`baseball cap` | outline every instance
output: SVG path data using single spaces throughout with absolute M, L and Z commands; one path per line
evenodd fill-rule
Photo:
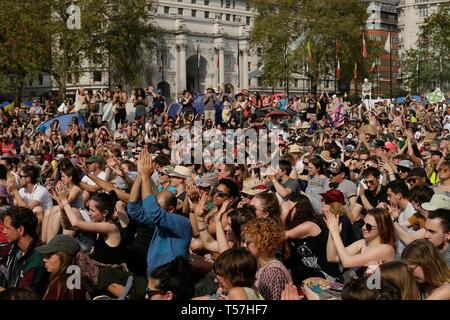
M 427 178 L 427 174 L 425 169 L 421 167 L 417 167 L 410 170 L 408 174 L 408 177 L 422 177 Z
M 343 194 L 340 190 L 336 189 L 332 189 L 328 191 L 319 195 L 321 195 L 324 202 L 327 203 L 339 202 L 340 203 L 343 205 L 345 205 L 345 199 Z
M 399 149 L 396 147 L 398 146 L 393 143 L 388 141 L 388 143 L 387 141 L 384 145 L 384 148 L 388 150 L 395 150 Z
M 86 163 L 96 163 L 103 164 L 105 162 L 103 157 L 101 156 L 95 155 L 93 155 L 89 157 L 86 161 Z
M 420 206 L 424 209 L 428 211 L 433 211 L 439 209 L 443 209 L 450 210 L 450 197 L 449 197 L 444 194 L 434 194 L 429 202 L 424 203 Z
M 349 145 L 346 145 L 344 150 L 346 150 L 344 151 L 350 153 L 355 151 L 355 146 L 351 144 L 347 144 Z
M 338 174 L 344 172 L 345 168 L 345 167 L 341 160 L 336 160 L 331 163 L 329 168 L 328 171 L 333 174 Z
M 414 167 L 413 166 L 411 162 L 412 161 L 406 160 L 401 160 L 397 166 L 397 167 L 401 167 L 406 168 L 410 170 Z
M 36 248 L 37 251 L 43 254 L 58 252 L 62 252 L 67 254 L 73 256 L 81 249 L 77 241 L 73 237 L 66 235 L 59 234 L 55 236 L 45 245 Z

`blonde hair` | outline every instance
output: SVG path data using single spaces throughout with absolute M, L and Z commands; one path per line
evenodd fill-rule
M 390 280 L 401 290 L 402 300 L 420 300 L 421 296 L 417 283 L 412 275 L 409 270 L 407 264 L 401 261 L 391 261 L 384 263 L 379 266 L 381 277 Z
M 350 212 L 349 211 L 345 206 L 338 202 L 334 202 L 330 204 L 329 203 L 330 211 L 334 214 L 340 216 L 348 216 Z

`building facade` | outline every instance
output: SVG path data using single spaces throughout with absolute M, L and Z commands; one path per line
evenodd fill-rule
M 382 49 L 371 70 L 369 78 L 373 85 L 372 92 L 373 96 L 378 96 L 393 95 L 401 90 L 400 85 L 401 72 L 399 50 L 399 36 L 397 6 L 400 0 L 384 0 L 382 1 L 369 1 L 367 11 L 369 15 L 366 26 L 368 31 L 368 37 L 377 43 Z
M 421 25 L 423 24 L 426 18 L 438 9 L 441 4 L 450 3 L 448 0 L 400 0 L 397 8 L 399 17 L 398 23 L 400 32 L 400 41 L 399 46 L 401 54 L 407 51 L 407 50 L 417 48 L 417 43 Z
M 217 89 L 223 86 L 227 92 L 236 92 L 241 88 L 249 89 L 257 86 L 257 78 L 249 79 L 249 71 L 257 67 L 258 60 L 254 51 L 250 47 L 249 31 L 255 14 L 250 6 L 249 1 L 213 0 L 160 0 L 154 22 L 163 30 L 164 41 L 157 49 L 153 57 L 153 61 L 150 71 L 150 82 L 162 90 L 164 95 L 173 97 L 184 90 L 188 90 L 192 92 L 202 92 L 207 88 Z

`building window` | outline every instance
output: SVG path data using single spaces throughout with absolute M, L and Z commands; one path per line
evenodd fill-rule
M 179 15 L 183 15 L 183 9 L 182 8 L 178 8 L 178 13 Z
M 31 78 L 28 83 L 30 87 L 33 86 L 33 81 Z
M 226 14 L 226 21 L 230 21 L 230 14 Z
M 196 17 L 197 10 L 192 10 L 191 13 L 192 17 Z
M 250 4 L 248 1 L 246 4 L 246 11 L 250 11 Z
M 257 79 L 258 87 L 261 87 L 262 85 L 262 79 L 258 77 Z
M 250 25 L 250 17 L 246 17 L 246 25 Z
M 260 48 L 257 48 L 257 56 L 260 57 L 262 56 L 262 48 L 258 47 Z
M 235 9 L 235 1 L 233 1 L 233 9 Z
M 224 68 L 225 72 L 231 72 L 233 69 L 233 64 L 232 62 L 233 58 L 231 54 L 227 53 L 225 53 L 224 56 Z
M 39 86 L 42 86 L 43 84 L 43 76 L 42 75 L 38 75 L 38 78 Z
M 209 5 L 209 0 L 204 0 L 204 5 L 207 6 Z
M 99 71 L 93 71 L 93 81 L 96 82 L 101 82 L 102 80 L 102 73 Z
M 221 0 L 221 7 L 223 7 L 223 2 L 225 1 Z
M 233 15 L 233 22 L 236 22 L 236 15 Z
M 164 12 L 165 14 L 169 14 L 169 7 L 165 6 L 164 8 Z
M 192 4 L 196 4 L 196 0 L 191 0 L 191 2 Z
M 294 85 L 297 89 L 299 86 L 299 79 L 295 79 L 294 81 Z
M 205 11 L 204 13 L 204 17 L 207 19 L 209 19 L 209 11 Z
M 427 17 L 428 15 L 428 8 L 419 8 L 419 16 L 423 18 Z
M 178 0 L 178 2 L 183 2 L 183 0 Z
M 226 0 L 226 8 L 230 8 L 231 4 L 231 0 Z
M 251 70 L 251 62 L 248 62 L 248 70 Z
M 157 65 L 158 65 L 160 69 L 162 65 L 164 68 L 165 69 L 169 67 L 168 54 L 168 49 L 158 49 L 157 54 Z
M 67 83 L 72 83 L 72 75 L 73 74 L 69 73 L 67 75 Z

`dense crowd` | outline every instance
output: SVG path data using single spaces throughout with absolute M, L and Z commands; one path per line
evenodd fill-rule
M 286 97 L 282 94 L 262 95 L 244 90 L 234 95 L 208 88 L 201 96 L 185 91 L 171 104 L 153 87 L 135 89 L 129 94 L 118 85 L 113 91 L 95 92 L 81 88 L 60 104 L 48 99 L 43 106 L 35 99 L 31 108 L 0 110 L 0 299 L 82 300 L 99 299 L 165 299 L 296 300 L 303 299 L 450 300 L 450 109 L 446 101 L 433 104 L 422 98 L 417 101 L 408 96 L 401 104 L 389 99 L 368 105 L 348 102 L 342 97 L 325 93 Z M 268 129 L 269 138 L 247 139 L 229 151 L 225 134 L 230 129 L 240 132 Z M 271 138 L 276 150 L 269 150 L 267 162 L 251 156 L 263 144 L 268 144 Z M 245 161 L 236 161 L 239 147 L 245 147 Z M 198 164 L 192 151 L 199 147 L 202 151 Z

